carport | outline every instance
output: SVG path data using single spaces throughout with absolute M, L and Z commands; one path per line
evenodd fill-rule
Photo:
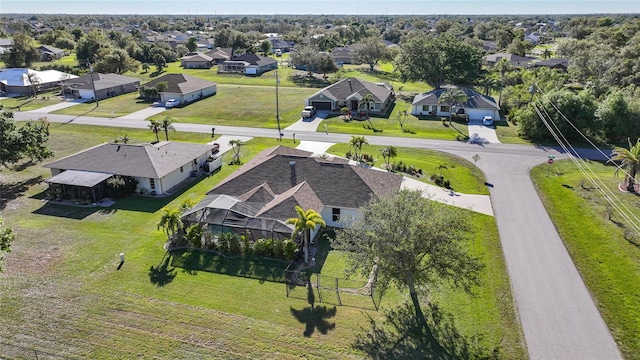
M 89 200 L 94 203 L 106 197 L 106 180 L 113 176 L 114 174 L 98 172 L 71 170 L 67 170 L 46 180 L 49 185 L 51 194 L 57 199 L 85 200 Z

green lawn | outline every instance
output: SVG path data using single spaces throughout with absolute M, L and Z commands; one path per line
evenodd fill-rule
M 149 107 L 152 103 L 139 98 L 138 92 L 134 92 L 98 101 L 98 107 L 95 102 L 80 104 L 53 112 L 54 114 L 77 115 L 81 115 L 101 117 L 117 117 L 126 115 Z
M 277 128 L 276 113 L 276 102 L 275 87 L 257 86 L 243 86 L 219 85 L 217 94 L 181 108 L 170 109 L 152 118 L 161 118 L 168 115 L 178 122 L 268 128 Z M 300 112 L 304 106 L 304 99 L 313 94 L 317 90 L 304 88 L 279 88 L 278 103 L 281 127 L 284 128 L 300 119 Z
M 12 199 L 3 212 L 7 224 L 15 229 L 18 237 L 7 259 L 7 271 L 0 276 L 3 315 L 0 319 L 0 336 L 4 342 L 74 358 L 244 358 L 298 359 L 302 348 L 309 359 L 339 358 L 343 359 L 363 357 L 350 347 L 355 336 L 368 326 L 367 315 L 380 320 L 381 313 L 357 307 L 316 304 L 317 314 L 326 314 L 323 318 L 303 316 L 311 311 L 305 298 L 287 297 L 283 283 L 252 279 L 228 274 L 171 267 L 161 246 L 167 238 L 156 227 L 163 206 L 176 206 L 186 199 L 200 200 L 205 192 L 239 167 L 226 165 L 215 175 L 198 179 L 180 193 L 168 198 L 134 197 L 120 200 L 111 208 L 105 209 L 47 205 L 40 200 L 47 185 L 41 180 L 49 176 L 49 171 L 38 165 L 22 168 L 18 171 L 3 169 L 2 174 L 4 198 Z M 514 359 L 526 357 L 515 318 L 496 228 L 492 217 L 471 214 L 478 231 L 471 248 L 486 260 L 485 286 L 477 290 L 478 297 L 442 292 L 443 306 L 455 312 L 458 326 L 464 335 L 483 334 L 483 345 L 490 347 L 501 345 L 504 358 Z M 153 141 L 155 137 L 149 130 L 91 127 L 69 124 L 51 124 L 51 144 L 58 158 L 127 133 L 134 142 Z M 279 143 L 274 139 L 254 139 L 241 150 L 245 162 L 263 149 Z M 210 140 L 206 134 L 171 133 L 171 140 L 205 142 Z M 326 273 L 339 272 L 341 254 L 329 254 Z M 393 308 L 402 297 L 382 299 L 382 309 Z M 118 271 L 119 253 L 125 253 L 126 261 Z M 309 338 L 302 334 L 310 328 L 314 331 Z
M 473 164 L 459 157 L 433 150 L 397 147 L 398 156 L 390 161 L 393 163 L 402 161 L 404 164 L 413 165 L 418 169 L 422 169 L 424 176 L 419 178 L 413 177 L 414 179 L 435 185 L 429 178 L 433 174 L 440 175 L 440 166 L 445 165 L 446 169 L 442 168 L 442 174 L 446 179 L 450 181 L 451 187 L 456 191 L 468 194 L 477 194 L 488 195 L 484 174 L 479 170 L 474 168 Z M 374 166 L 384 169 L 385 165 L 381 152 L 384 147 L 375 145 L 365 145 L 362 150 L 363 154 L 368 154 L 374 157 Z M 345 156 L 346 152 L 353 151 L 348 144 L 340 143 L 329 148 L 327 152 L 340 156 Z
M 0 100 L 0 104 L 4 110 L 21 111 L 25 111 L 36 110 L 43 107 L 60 103 L 62 99 L 58 97 L 61 91 L 48 91 L 46 92 L 39 92 L 36 97 L 30 95 L 22 96 Z
M 640 235 L 631 231 L 627 222 L 608 206 L 602 197 L 570 161 L 559 161 L 553 164 L 554 173 L 560 173 L 560 176 L 548 175 L 548 165 L 541 165 L 532 169 L 532 177 L 540 195 L 573 260 L 582 276 L 625 358 L 630 359 L 640 359 L 640 269 L 640 246 L 633 244 L 624 237 L 634 237 L 636 244 L 640 244 Z M 606 187 L 615 193 L 618 200 L 624 204 L 637 216 L 640 198 L 636 195 L 621 192 L 616 188 L 621 180 L 613 177 L 614 167 L 593 162 L 588 166 L 604 183 Z M 608 213 L 612 213 L 613 218 L 609 219 Z

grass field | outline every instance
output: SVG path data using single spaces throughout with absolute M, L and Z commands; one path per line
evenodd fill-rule
M 36 97 L 30 95 L 22 96 L 0 100 L 0 104 L 4 110 L 19 111 L 25 111 L 36 110 L 43 107 L 60 103 L 62 99 L 57 96 L 61 91 L 49 91 L 45 92 L 39 92 Z
M 488 195 L 488 191 L 486 185 L 484 185 L 485 179 L 484 175 L 481 171 L 473 169 L 474 165 L 465 160 L 455 156 L 433 150 L 396 147 L 398 156 L 390 161 L 392 163 L 401 161 L 406 164 L 413 165 L 417 168 L 423 170 L 424 177 L 415 179 L 434 185 L 428 178 L 433 174 L 440 175 L 439 167 L 445 164 L 447 168 L 442 170 L 442 175 L 451 182 L 451 187 L 456 191 L 468 194 L 479 194 Z M 384 168 L 385 164 L 381 152 L 384 147 L 375 145 L 364 145 L 362 151 L 363 153 L 372 155 L 375 159 L 374 166 Z M 334 145 L 327 152 L 340 156 L 345 156 L 346 152 L 351 150 L 348 144 L 341 143 Z
M 625 358 L 630 359 L 640 359 L 640 269 L 640 247 L 625 239 L 625 232 L 630 230 L 627 222 L 613 211 L 599 193 L 570 161 L 559 161 L 553 164 L 555 170 L 560 176 L 547 176 L 547 164 L 533 168 L 532 177 L 540 195 L 573 260 L 582 276 Z M 589 167 L 604 183 L 606 187 L 615 193 L 618 200 L 624 204 L 637 216 L 640 212 L 640 196 L 620 192 L 617 187 L 621 180 L 613 177 L 614 167 L 591 162 Z M 635 234 L 635 242 L 640 244 L 640 234 Z M 610 220 L 608 213 L 613 213 Z
M 147 101 L 140 99 L 138 93 L 134 92 L 102 100 L 100 100 L 97 107 L 95 102 L 80 104 L 53 112 L 55 114 L 95 116 L 96 117 L 117 117 L 126 115 L 150 107 L 151 103 Z
M 238 167 L 225 165 L 217 174 L 199 179 L 174 196 L 166 198 L 130 198 L 119 200 L 111 209 L 83 208 L 45 204 L 40 200 L 46 187 L 42 179 L 48 177 L 48 170 L 36 165 L 1 171 L 4 194 L 7 204 L 2 214 L 19 235 L 7 260 L 7 271 L 0 276 L 3 315 L 0 319 L 0 338 L 5 343 L 41 350 L 71 358 L 119 359 L 124 358 L 219 358 L 223 359 L 254 358 L 298 359 L 303 351 L 307 359 L 362 358 L 351 346 L 355 336 L 367 327 L 367 315 L 380 320 L 381 313 L 357 307 L 317 304 L 312 313 L 305 298 L 287 297 L 283 283 L 252 279 L 220 273 L 171 267 L 162 246 L 167 237 L 155 228 L 163 206 L 176 206 L 186 199 L 200 200 L 205 192 Z M 499 346 L 505 359 L 526 358 L 515 316 L 502 256 L 493 217 L 471 214 L 477 233 L 470 246 L 487 264 L 483 277 L 485 284 L 473 297 L 443 289 L 433 296 L 440 297 L 442 306 L 456 315 L 458 329 L 466 336 L 483 334 L 482 344 L 488 348 Z M 58 158 L 128 133 L 133 142 L 152 141 L 155 137 L 152 131 L 52 124 L 50 143 Z M 242 148 L 243 160 L 247 161 L 261 150 L 277 144 L 276 139 L 254 139 Z M 173 133 L 172 140 L 202 142 L 210 141 L 207 134 Z M 339 271 L 341 254 L 329 254 L 326 273 Z M 382 310 L 395 306 L 404 296 L 382 298 Z M 125 253 L 126 261 L 118 271 L 118 253 Z M 312 329 L 309 337 L 302 334 Z

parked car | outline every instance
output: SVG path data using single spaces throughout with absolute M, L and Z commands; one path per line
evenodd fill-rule
M 494 122 L 492 116 L 484 116 L 482 120 L 483 125 L 488 126 L 493 126 Z
M 215 154 L 219 152 L 220 147 L 219 143 L 213 143 L 212 150 L 212 154 Z
M 316 111 L 315 107 L 311 106 L 306 106 L 301 113 L 302 117 L 305 118 L 309 118 L 314 116 L 316 112 Z
M 165 106 L 167 108 L 175 107 L 175 106 L 179 105 L 179 100 L 175 99 L 170 99 L 166 101 Z
M 152 106 L 155 107 L 160 107 L 161 105 L 162 104 L 158 101 L 154 101 L 156 102 L 153 102 Z

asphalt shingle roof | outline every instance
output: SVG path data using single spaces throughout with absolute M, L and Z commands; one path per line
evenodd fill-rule
M 329 97 L 335 100 L 344 101 L 351 96 L 358 93 L 360 99 L 368 94 L 372 94 L 375 102 L 384 103 L 392 93 L 392 89 L 386 85 L 382 84 L 378 84 L 361 80 L 356 78 L 351 77 L 351 78 L 344 79 L 321 90 L 309 98 L 313 98 L 321 94 Z
M 166 74 L 143 85 L 149 87 L 154 87 L 157 83 L 166 81 L 168 83 L 167 93 L 175 93 L 186 94 L 207 88 L 217 84 L 200 78 L 185 74 Z
M 495 100 L 491 97 L 479 93 L 472 89 L 466 88 L 460 88 L 467 96 L 467 101 L 459 104 L 459 107 L 470 109 L 489 109 L 500 110 Z M 447 91 L 446 87 L 439 89 L 433 90 L 426 93 L 416 95 L 411 105 L 442 105 L 437 101 L 443 93 Z
M 163 141 L 155 144 L 127 144 L 105 143 L 44 165 L 47 168 L 66 169 L 99 172 L 113 174 L 136 177 L 161 178 L 180 167 L 211 150 L 208 145 Z
M 95 84 L 95 90 L 99 90 L 111 88 L 122 85 L 139 83 L 139 79 L 112 73 L 108 74 L 95 73 L 91 73 L 80 76 L 79 78 L 65 81 L 65 85 L 72 85 L 76 89 L 93 89 L 93 84 Z M 91 82 L 93 77 L 93 83 Z

